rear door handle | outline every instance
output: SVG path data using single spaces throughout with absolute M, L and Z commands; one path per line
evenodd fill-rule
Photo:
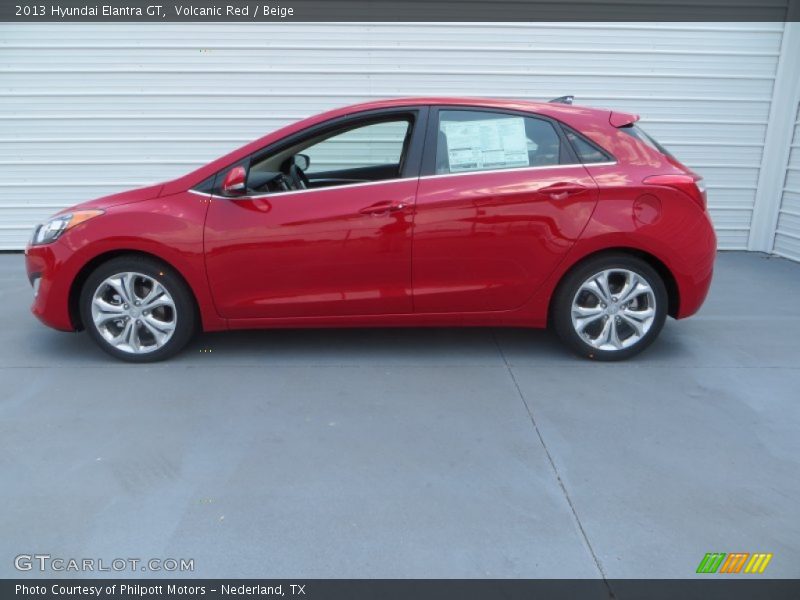
M 580 193 L 589 189 L 585 186 L 571 182 L 558 182 L 540 189 L 539 192 L 547 195 L 554 200 L 563 200 L 571 195 Z
M 383 201 L 363 208 L 359 211 L 361 214 L 377 216 L 389 214 L 389 213 L 401 211 L 407 208 L 408 204 L 401 202 L 393 202 Z

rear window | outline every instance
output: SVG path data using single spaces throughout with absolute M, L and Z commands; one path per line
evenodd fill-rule
M 668 157 L 674 159 L 675 157 L 652 137 L 641 128 L 636 125 L 629 125 L 624 127 L 620 128 L 621 131 L 643 142 L 655 150 Z

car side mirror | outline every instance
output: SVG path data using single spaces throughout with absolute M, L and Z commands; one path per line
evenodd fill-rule
M 296 154 L 293 158 L 293 164 L 299 168 L 300 170 L 305 171 L 309 168 L 310 164 L 310 159 L 307 155 L 303 154 Z
M 246 170 L 241 166 L 235 166 L 226 175 L 222 187 L 222 193 L 227 196 L 242 196 L 246 191 Z

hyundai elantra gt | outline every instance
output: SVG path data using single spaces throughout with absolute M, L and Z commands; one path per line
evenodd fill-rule
M 478 326 L 551 327 L 570 348 L 582 356 L 603 360 L 623 359 L 641 351 L 657 337 L 668 315 L 678 319 L 693 315 L 704 301 L 711 281 L 716 245 L 702 180 L 636 125 L 637 115 L 557 103 L 448 98 L 383 100 L 334 110 L 284 127 L 178 179 L 97 199 L 66 209 L 36 228 L 26 251 L 27 272 L 34 289 L 33 313 L 47 325 L 65 331 L 86 330 L 103 350 L 120 359 L 139 362 L 163 359 L 178 352 L 197 330 L 292 327 L 410 326 Z

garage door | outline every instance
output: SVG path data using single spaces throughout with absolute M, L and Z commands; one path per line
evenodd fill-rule
M 0 249 L 21 249 L 33 225 L 63 206 L 111 192 L 172 178 L 286 123 L 327 108 L 373 98 L 412 95 L 465 95 L 544 99 L 575 93 L 579 102 L 641 113 L 644 126 L 680 158 L 707 177 L 711 210 L 723 248 L 746 248 L 783 28 L 783 23 L 589 24 L 281 24 L 259 23 L 90 24 L 3 23 L 0 27 L 0 226 Z M 797 204 L 796 194 L 783 215 L 785 232 Z
M 774 253 L 789 258 L 800 261 L 800 109 L 796 116 L 793 139 L 792 141 L 782 198 L 774 242 Z

